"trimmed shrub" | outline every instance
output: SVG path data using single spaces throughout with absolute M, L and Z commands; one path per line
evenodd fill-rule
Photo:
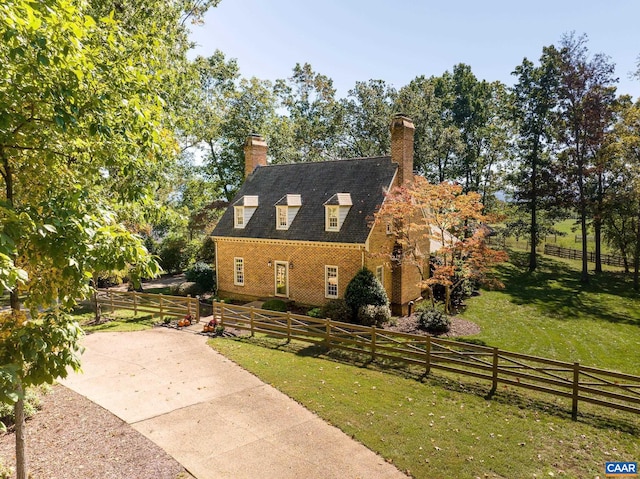
M 330 319 L 334 321 L 345 322 L 352 322 L 353 315 L 351 309 L 344 300 L 340 299 L 335 299 L 327 302 L 321 309 L 321 317 Z
M 446 333 L 450 330 L 451 324 L 449 317 L 442 312 L 433 308 L 418 311 L 418 323 L 419 327 L 433 334 L 437 335 Z
M 359 308 L 357 318 L 359 323 L 365 326 L 375 326 L 379 327 L 391 319 L 391 312 L 388 305 L 364 305 Z
M 189 296 L 187 295 L 195 296 L 203 293 L 203 291 L 197 283 L 193 282 L 188 282 L 188 281 L 179 284 L 176 289 L 174 294 L 181 296 Z M 172 291 L 173 294 L 173 288 Z
M 273 311 L 282 312 L 286 312 L 288 308 L 286 302 L 282 300 L 278 299 L 271 299 L 263 303 L 262 309 Z
M 389 302 L 386 292 L 381 284 L 372 272 L 365 268 L 362 268 L 349 283 L 345 291 L 344 299 L 346 303 L 351 310 L 353 318 L 358 318 L 360 308 L 367 305 L 380 306 L 388 306 Z
M 314 318 L 322 318 L 322 309 L 318 307 L 310 309 L 307 313 L 307 315 Z
M 185 277 L 187 281 L 194 282 L 198 284 L 202 291 L 209 292 L 215 290 L 215 281 L 213 268 L 209 265 L 203 262 L 197 262 L 185 272 Z

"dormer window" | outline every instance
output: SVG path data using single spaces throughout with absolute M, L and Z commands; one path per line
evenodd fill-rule
M 326 209 L 327 222 L 326 227 L 327 231 L 339 231 L 339 208 L 336 206 L 327 206 Z
M 244 228 L 244 206 L 236 206 L 234 207 L 235 227 L 238 228 Z
M 291 224 L 295 218 L 302 204 L 301 199 L 301 195 L 297 194 L 287 194 L 280 199 L 275 205 L 276 209 L 276 230 L 288 230 Z
M 278 206 L 276 207 L 277 213 L 277 229 L 287 229 L 288 227 L 287 207 L 285 206 Z
M 348 193 L 337 193 L 324 203 L 325 207 L 325 230 L 329 232 L 336 232 L 340 230 L 345 220 L 352 205 L 351 195 Z
M 258 196 L 250 195 L 245 195 L 234 203 L 234 227 L 238 229 L 243 229 L 249 221 L 255 212 L 258 206 Z

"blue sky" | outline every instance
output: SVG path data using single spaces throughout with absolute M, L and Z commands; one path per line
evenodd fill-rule
M 640 80 L 627 77 L 635 69 L 640 51 L 640 0 L 538 0 L 534 2 L 478 0 L 439 1 L 322 0 L 311 2 L 300 0 L 222 0 L 219 6 L 207 13 L 204 26 L 193 26 L 191 37 L 198 45 L 193 54 L 209 55 L 219 48 L 228 57 L 237 59 L 243 76 L 272 80 L 289 77 L 296 63 L 309 62 L 315 71 L 331 77 L 340 97 L 345 97 L 357 80 L 382 79 L 399 89 L 418 75 L 440 75 L 458 63 L 468 63 L 478 78 L 490 81 L 498 80 L 511 85 L 514 79 L 510 74 L 524 57 L 537 61 L 544 46 L 558 43 L 563 33 L 574 31 L 588 35 L 590 53 L 606 53 L 616 65 L 616 74 L 620 79 L 617 92 L 640 97 Z

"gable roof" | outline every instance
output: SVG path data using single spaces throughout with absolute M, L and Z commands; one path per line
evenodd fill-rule
M 258 196 L 258 206 L 253 216 L 243 229 L 234 228 L 232 207 L 226 210 L 211 236 L 309 241 L 364 244 L 369 234 L 374 214 L 383 202 L 386 190 L 390 188 L 398 167 L 389 157 L 370 158 L 263 166 L 257 168 L 248 176 L 231 204 L 246 196 Z M 350 193 L 352 205 L 339 232 L 325 232 L 325 204 L 339 193 Z M 288 230 L 276 230 L 276 206 L 287 194 L 300 195 L 302 206 Z

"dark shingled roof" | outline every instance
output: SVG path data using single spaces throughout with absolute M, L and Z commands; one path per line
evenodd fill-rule
M 259 206 L 243 230 L 234 228 L 234 210 L 231 206 L 226 210 L 211 236 L 349 243 L 364 244 L 369 234 L 374 213 L 383 202 L 385 191 L 390 187 L 398 166 L 390 157 L 378 157 L 322 162 L 289 164 L 258 167 L 246 180 L 231 203 L 232 205 L 247 194 L 259 196 Z M 339 232 L 325 232 L 325 202 L 337 193 L 350 193 L 353 204 Z M 276 205 L 286 194 L 301 194 L 302 205 L 288 230 L 276 230 Z

